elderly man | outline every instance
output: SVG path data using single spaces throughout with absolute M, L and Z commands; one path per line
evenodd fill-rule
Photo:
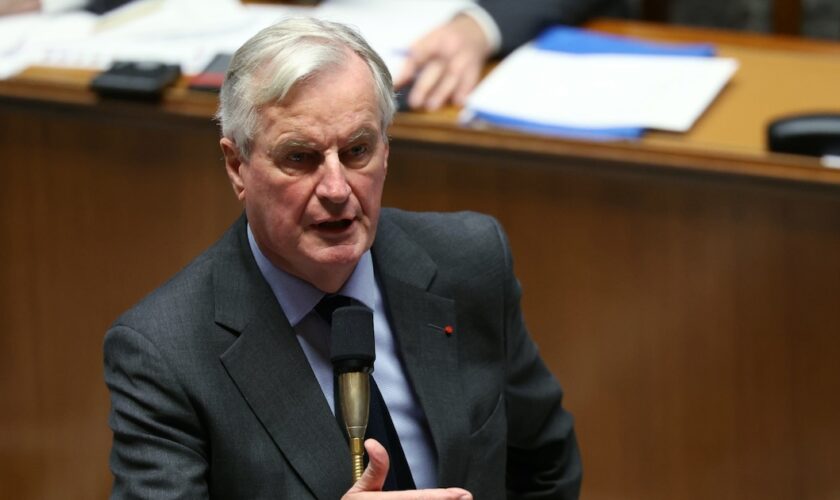
M 382 61 L 356 33 L 340 24 L 293 18 L 266 29 L 244 44 L 234 56 L 220 97 L 221 149 L 233 189 L 245 212 L 220 241 L 112 325 L 105 339 L 105 374 L 112 405 L 114 498 L 326 499 L 347 498 L 575 498 L 580 485 L 580 463 L 570 415 L 561 407 L 562 390 L 541 361 L 521 319 L 518 289 L 505 236 L 494 219 L 476 214 L 423 214 L 380 208 L 389 150 L 386 132 L 394 112 L 392 81 Z M 383 402 L 379 409 L 391 438 L 387 450 L 373 438 L 364 443 L 370 460 L 362 478 L 353 484 L 347 442 L 334 416 L 329 317 L 320 313 L 325 298 L 347 297 L 372 311 L 376 352 L 374 381 Z

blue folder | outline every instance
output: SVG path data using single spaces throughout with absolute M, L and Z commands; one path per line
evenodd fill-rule
M 578 28 L 563 26 L 550 27 L 540 34 L 534 42 L 535 46 L 540 49 L 579 54 L 616 54 L 686 56 L 710 57 L 715 55 L 715 47 L 711 44 L 675 44 L 647 41 L 615 35 L 600 33 Z
M 675 44 L 652 42 L 626 37 L 595 32 L 584 29 L 565 26 L 556 26 L 547 29 L 534 40 L 534 45 L 537 49 L 577 54 L 625 54 L 659 56 L 685 56 L 710 57 L 715 55 L 715 47 L 710 44 Z M 638 139 L 643 135 L 644 127 L 592 128 L 567 127 L 527 121 L 475 110 L 474 118 L 489 123 L 528 132 L 594 140 Z

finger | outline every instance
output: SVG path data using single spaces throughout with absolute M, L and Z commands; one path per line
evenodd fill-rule
M 348 490 L 347 494 L 369 491 L 381 491 L 389 469 L 389 458 L 387 452 L 383 446 L 374 439 L 367 439 L 364 444 L 369 460 L 368 464 L 360 479 Z
M 467 51 L 459 54 L 450 60 L 441 79 L 431 93 L 426 103 L 426 109 L 435 110 L 450 100 L 458 104 L 463 104 L 463 97 L 474 87 L 483 64 L 483 59 L 478 52 Z M 456 100 L 460 96 L 460 101 Z
M 459 106 L 464 106 L 468 96 L 476 86 L 480 78 L 481 70 L 480 65 L 475 65 L 467 68 L 464 73 L 461 80 L 454 92 L 452 99 L 455 104 Z
M 459 488 L 448 488 L 444 490 L 449 497 L 457 500 L 473 500 L 473 496 L 469 491 Z
M 438 109 L 450 99 L 458 86 L 462 75 L 457 73 L 451 73 L 451 72 L 444 75 L 430 94 L 425 104 L 425 108 L 432 111 Z
M 416 80 L 409 95 L 409 105 L 413 108 L 420 108 L 427 100 L 431 91 L 437 86 L 439 80 L 442 78 L 445 67 L 442 61 L 436 60 L 432 60 L 424 66 Z
M 373 439 L 367 439 L 364 444 L 369 460 L 368 466 L 362 476 L 344 496 L 344 500 L 355 499 L 359 500 L 371 498 L 378 498 L 392 500 L 472 500 L 472 496 L 468 491 L 461 488 L 454 488 L 423 490 L 397 491 L 383 493 L 381 491 L 389 469 L 389 458 L 386 449 L 377 441 Z M 378 492 L 375 497 L 372 492 Z
M 446 489 L 407 490 L 405 491 L 394 491 L 378 494 L 377 499 L 386 500 L 472 500 L 473 498 L 469 492 L 460 488 L 448 488 Z
M 401 491 L 375 492 L 356 492 L 348 491 L 342 498 L 342 500 L 442 500 L 473 500 L 473 496 L 467 491 L 460 488 L 448 488 L 446 489 L 406 490 Z
M 396 88 L 402 87 L 414 79 L 419 71 L 429 62 L 433 59 L 443 41 L 440 33 L 440 29 L 436 29 L 414 42 L 411 47 L 399 74 L 396 78 L 394 84 Z

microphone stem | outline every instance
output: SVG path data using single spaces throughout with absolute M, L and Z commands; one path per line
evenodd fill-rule
M 368 421 L 370 395 L 369 374 L 361 371 L 354 371 L 340 374 L 338 378 L 340 402 L 343 420 L 348 433 L 352 464 L 354 482 L 359 480 L 363 471 L 364 443 L 364 437 Z
M 353 479 L 354 483 L 360 479 L 362 475 L 364 467 L 363 463 L 364 455 L 364 451 L 363 440 L 359 438 L 350 438 L 350 446 L 352 465 Z

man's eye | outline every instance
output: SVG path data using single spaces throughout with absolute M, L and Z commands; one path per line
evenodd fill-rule
M 308 159 L 310 155 L 304 152 L 293 152 L 286 155 L 286 159 L 291 162 L 299 163 L 304 162 Z
M 350 146 L 341 153 L 341 161 L 347 165 L 357 165 L 366 163 L 370 156 L 371 152 L 370 145 L 366 143 L 361 143 Z
M 350 154 L 354 156 L 360 156 L 365 154 L 368 150 L 368 146 L 365 144 L 359 144 L 352 146 L 349 150 Z
M 287 173 L 296 175 L 310 171 L 318 166 L 321 160 L 321 156 L 318 152 L 302 150 L 304 151 L 287 151 L 278 155 L 274 161 L 274 164 L 283 171 Z

